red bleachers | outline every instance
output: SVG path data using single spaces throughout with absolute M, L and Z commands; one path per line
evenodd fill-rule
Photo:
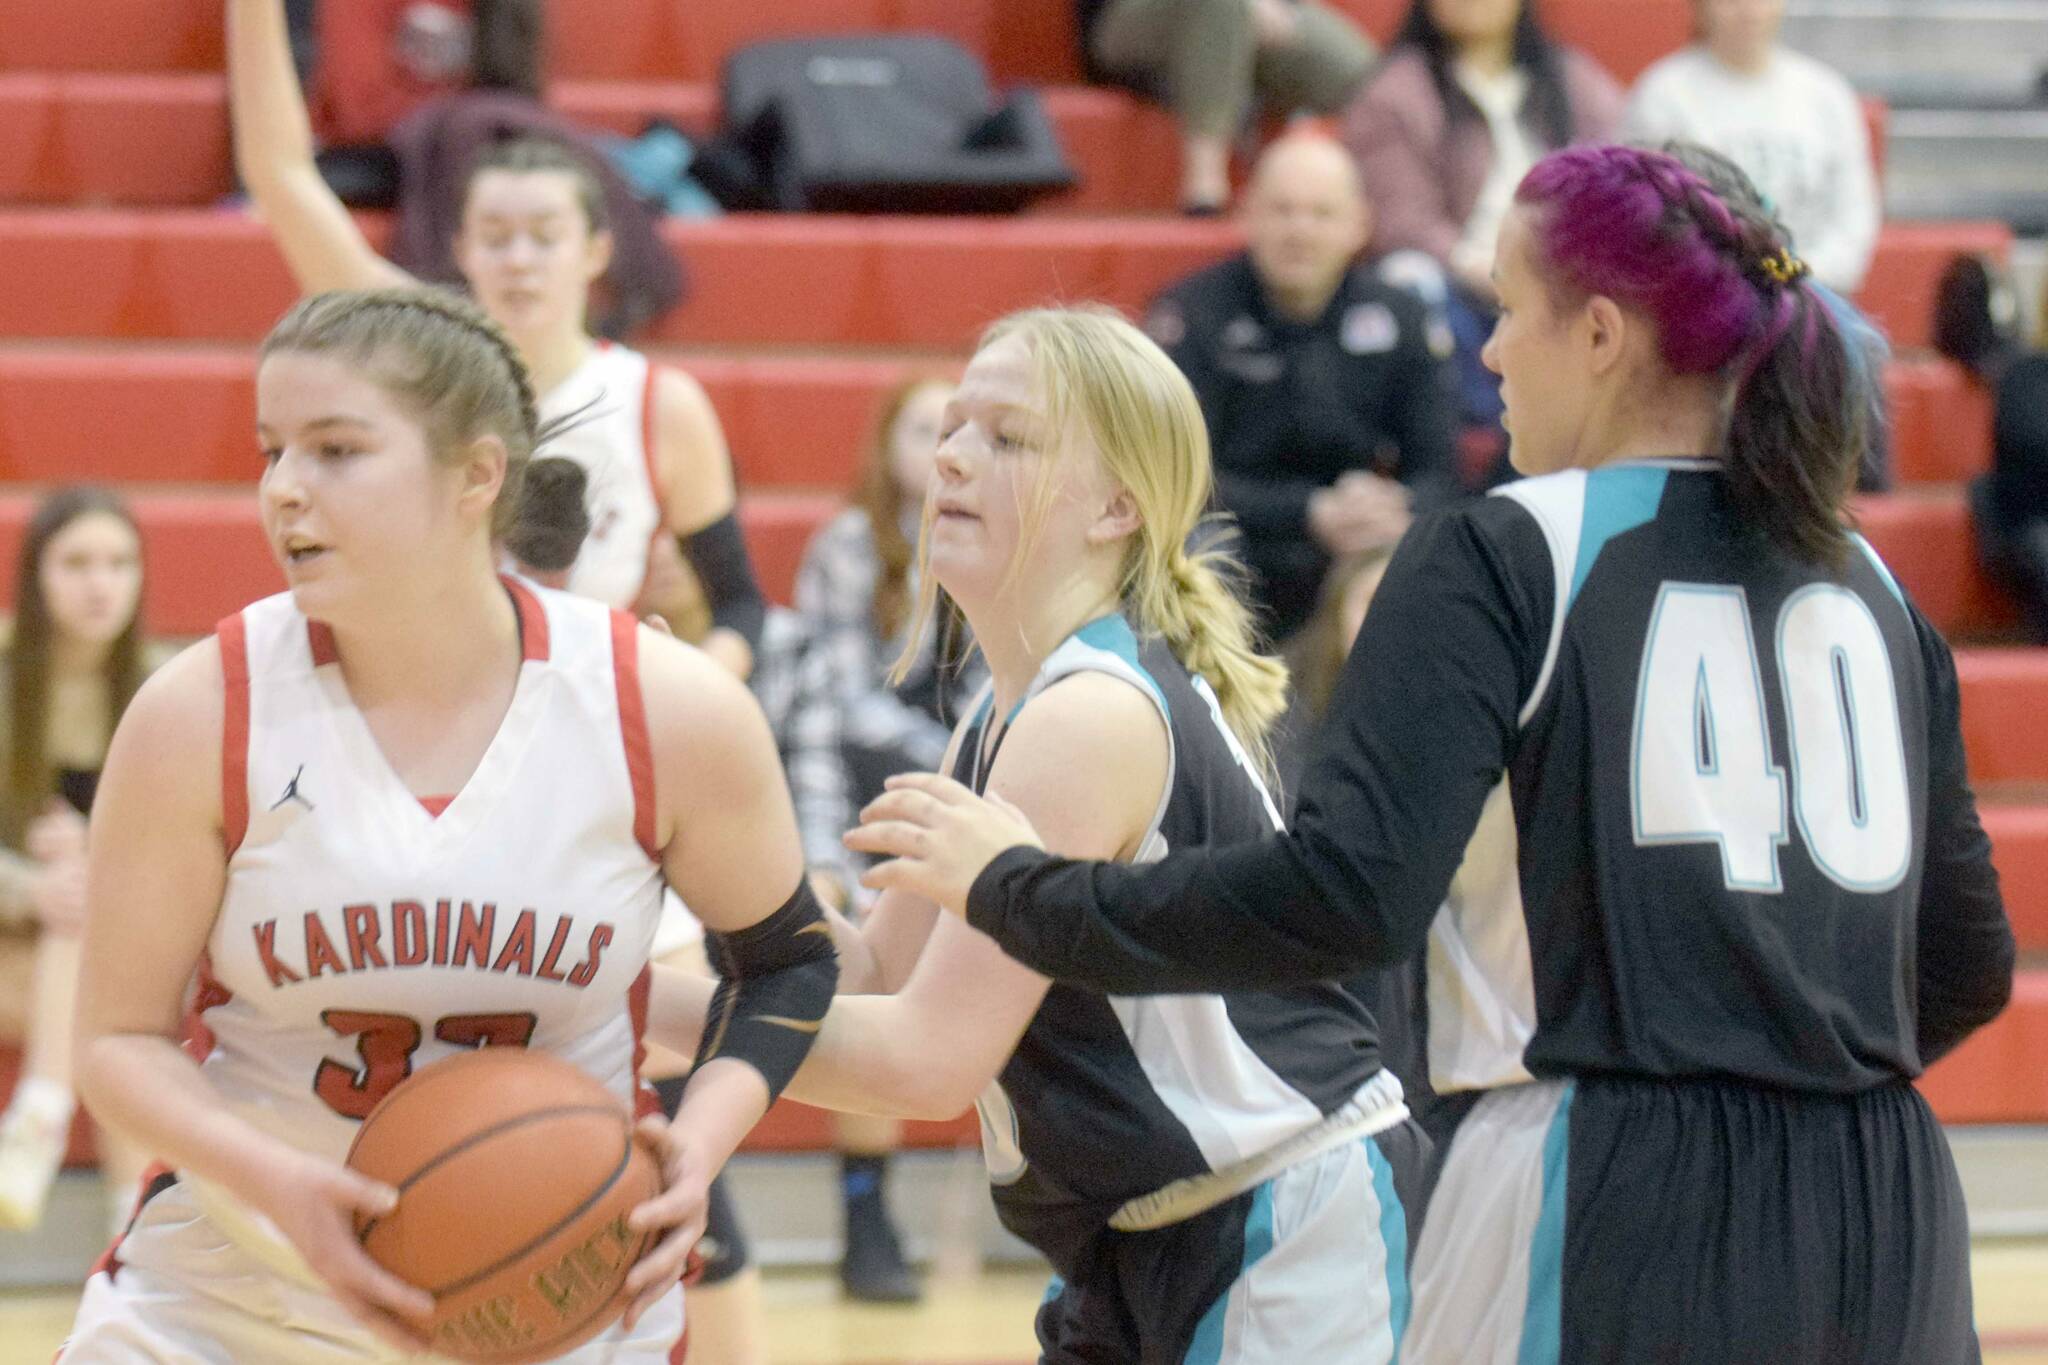
M 2019 802 L 2010 804 L 1992 795 L 1979 804 L 1984 826 L 1991 839 L 2006 904 L 2021 951 L 2048 955 L 2048 804 Z
M 1104 300 L 1135 311 L 1167 283 L 1238 248 L 1242 237 L 1232 223 L 1170 219 L 1078 220 L 1044 218 L 991 220 L 738 215 L 713 221 L 664 223 L 662 236 L 691 266 L 691 293 L 656 329 L 653 340 L 695 344 L 787 344 L 962 348 L 994 317 L 1012 308 L 1059 300 Z M 259 339 L 296 295 L 264 226 L 240 212 L 172 213 L 0 212 L 0 335 L 24 337 Z M 383 225 L 368 219 L 373 239 L 381 239 Z
M 1165 284 L 1240 247 L 1241 235 L 1234 223 L 1156 218 L 1110 219 L 1031 218 L 987 220 L 739 215 L 712 221 L 665 223 L 662 235 L 691 267 L 692 293 L 659 323 L 654 339 L 689 344 L 793 344 L 960 348 L 989 320 L 1008 309 L 1055 299 L 1101 299 L 1135 311 Z M 256 340 L 295 297 L 291 282 L 261 223 L 237 211 L 177 212 L 0 211 L 0 336 Z M 1905 345 L 1923 341 L 1934 278 L 1953 250 L 2009 246 L 2011 232 L 1998 224 L 1888 225 L 1863 299 Z M 375 241 L 383 229 L 373 216 L 365 220 Z
M 1891 447 L 1895 479 L 1901 484 L 1963 484 L 1990 470 L 1992 401 L 1989 391 L 1952 363 L 1931 355 L 1896 358 L 1886 370 L 1886 389 L 1892 415 Z
M 2048 969 L 2022 970 L 2016 978 L 2012 1002 L 2003 1014 L 1928 1071 L 1919 1086 L 1939 1115 L 1949 1123 L 2040 1123 L 2048 1119 L 2048 1067 L 2041 1063 L 2048 1054 Z
M 200 207 L 218 201 L 233 188 L 223 77 L 212 73 L 15 73 L 0 73 L 0 202 Z M 1044 91 L 1044 105 L 1082 184 L 1044 206 L 1061 212 L 1164 211 L 1174 207 L 1178 186 L 1178 142 L 1169 115 L 1120 91 L 1066 85 Z M 636 134 L 652 117 L 666 118 L 695 133 L 707 132 L 717 124 L 717 93 L 709 82 L 564 81 L 549 94 L 553 105 L 588 126 L 624 135 Z
M 1905 488 L 1893 494 L 1858 496 L 1852 506 L 1861 530 L 1929 621 L 1946 634 L 1975 638 L 2008 634 L 2016 621 L 2010 601 L 1983 573 L 1964 488 L 1952 484 Z
M 1962 727 L 1973 780 L 1980 782 L 2048 782 L 2048 727 L 2042 724 L 2043 698 L 2048 695 L 2048 650 L 1961 649 L 1956 654 L 1957 674 L 1963 697 Z
M 747 4 L 684 4 L 671 0 L 549 0 L 549 69 L 562 78 L 703 80 L 715 77 L 725 54 L 749 42 L 778 37 L 879 30 L 942 32 L 983 57 L 998 80 L 1050 83 L 1075 81 L 1080 75 L 1071 0 L 752 0 Z M 217 71 L 222 61 L 221 0 L 96 0 L 85 14 L 75 7 L 14 3 L 0 8 L 0 69 L 51 71 Z M 1545 22 L 1563 41 L 1586 50 L 1624 82 L 1689 38 L 1690 22 L 1687 0 L 1548 0 Z M 1336 0 L 1383 43 L 1405 13 L 1407 0 Z
M 205 634 L 224 613 L 282 588 L 283 582 L 262 536 L 254 486 L 226 490 L 213 488 L 130 491 L 130 502 L 143 529 L 146 559 L 151 569 L 144 619 L 150 632 L 170 637 Z M 765 591 L 776 600 L 787 603 L 801 553 L 811 534 L 843 505 L 839 494 L 815 492 L 750 492 L 742 496 L 739 514 L 747 545 Z M 30 491 L 0 491 L 0 598 L 11 601 L 21 537 L 36 499 Z

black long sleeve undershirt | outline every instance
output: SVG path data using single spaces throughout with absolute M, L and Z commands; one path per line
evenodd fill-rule
M 1071 985 L 1122 994 L 1259 988 L 1332 977 L 1404 959 L 1418 949 L 1451 881 L 1485 800 L 1507 764 L 1522 700 L 1534 688 L 1552 621 L 1549 574 L 1510 573 L 1510 563 L 1548 565 L 1539 530 L 1525 511 L 1491 498 L 1420 520 L 1393 559 L 1320 732 L 1291 831 L 1253 844 L 1178 851 L 1143 867 L 1059 859 L 1031 850 L 1011 850 L 985 870 L 970 894 L 968 919 L 1022 963 Z

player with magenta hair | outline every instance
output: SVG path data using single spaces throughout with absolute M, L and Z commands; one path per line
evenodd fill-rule
M 1503 312 L 1484 359 L 1501 377 L 1518 484 L 1418 522 L 1389 567 L 1311 758 L 1293 829 L 1243 844 L 1180 848 L 1143 867 L 1049 857 L 1018 812 L 935 777 L 900 779 L 849 843 L 893 856 L 870 880 L 939 899 L 1031 968 L 1067 984 L 1119 994 L 1275 987 L 1428 954 L 1432 1082 L 1468 1110 L 1449 1145 L 1416 1249 L 1403 1362 L 1959 1362 L 1976 1360 L 1963 1195 L 1941 1129 L 1910 1081 L 2005 1004 L 2014 943 L 1966 775 L 1950 651 L 1845 518 L 1844 503 L 1876 418 L 1875 338 L 1843 302 L 1816 286 L 1750 188 L 1657 151 L 1605 146 L 1546 157 L 1519 186 L 1494 269 Z M 1444 900 L 1487 796 L 1506 775 L 1519 874 L 1492 900 Z

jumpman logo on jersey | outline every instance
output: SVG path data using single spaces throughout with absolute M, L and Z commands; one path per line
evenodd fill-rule
M 305 765 L 301 764 L 281 796 L 269 809 L 275 811 L 289 802 L 297 802 L 309 811 L 315 810 L 314 803 L 302 795 L 299 788 Z

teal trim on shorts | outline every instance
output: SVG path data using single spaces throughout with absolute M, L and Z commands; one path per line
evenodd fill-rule
M 1565 1082 L 1544 1142 L 1542 1161 L 1542 1197 L 1531 1249 L 1527 1303 L 1516 1365 L 1559 1365 L 1561 1350 L 1561 1280 L 1565 1234 L 1570 1110 L 1576 1082 Z
M 1399 1365 L 1401 1344 L 1410 1314 L 1410 1290 L 1407 1271 L 1406 1215 L 1394 1183 L 1391 1166 L 1373 1137 L 1362 1139 L 1371 1172 L 1374 1191 L 1380 1209 L 1379 1229 L 1385 1254 L 1390 1329 L 1393 1346 L 1388 1365 Z
M 1198 1324 L 1183 1365 L 1222 1365 L 1225 1336 L 1225 1322 L 1232 1293 L 1259 1261 L 1272 1251 L 1274 1243 L 1272 1181 L 1256 1187 L 1246 1219 L 1243 1259 L 1239 1276 L 1212 1304 Z

